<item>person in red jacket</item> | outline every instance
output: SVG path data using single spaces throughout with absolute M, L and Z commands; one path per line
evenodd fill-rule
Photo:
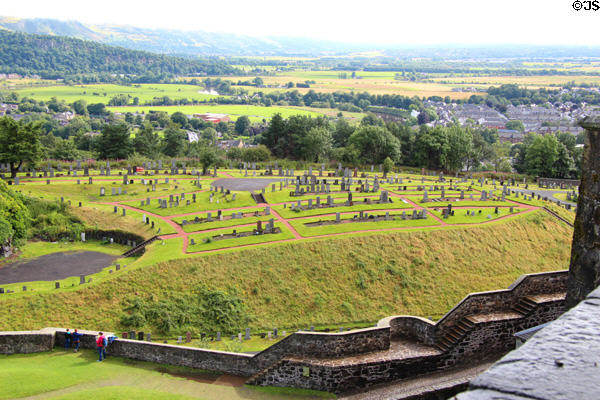
M 106 358 L 106 350 L 107 340 L 103 333 L 104 332 L 99 332 L 99 335 L 97 339 L 96 338 L 96 343 L 99 355 L 99 362 L 104 361 L 102 360 Z

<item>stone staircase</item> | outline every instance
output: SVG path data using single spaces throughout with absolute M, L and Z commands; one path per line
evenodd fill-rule
M 441 351 L 445 352 L 451 349 L 475 327 L 475 323 L 470 320 L 468 315 L 459 321 L 446 332 L 444 336 L 437 342 L 435 346 Z
M 160 237 L 158 236 L 153 236 L 153 237 L 143 242 L 128 250 L 120 256 L 123 257 L 128 257 L 138 253 L 139 252 L 145 249 L 145 247 L 155 241 Z
M 526 297 L 521 298 L 512 308 L 512 310 L 516 312 L 525 316 L 530 314 L 535 308 L 537 306 L 537 302 L 536 302 L 531 298 L 526 296 Z
M 256 203 L 259 204 L 265 204 L 267 203 L 262 193 L 257 194 L 253 193 L 251 193 L 251 196 Z
M 476 363 L 505 353 L 514 347 L 514 332 L 542 324 L 555 319 L 563 312 L 567 277 L 566 271 L 523 275 L 507 289 L 495 291 L 475 293 L 468 295 L 441 319 L 435 323 L 424 318 L 407 316 L 391 316 L 380 321 L 378 327 L 389 327 L 389 341 L 387 346 L 359 351 L 350 340 L 345 344 L 350 351 L 337 355 L 327 355 L 314 351 L 319 346 L 313 346 L 310 355 L 304 351 L 305 346 L 294 346 L 294 351 L 287 351 L 282 347 L 278 353 L 260 366 L 246 383 L 253 385 L 287 386 L 328 391 L 338 393 L 361 389 L 386 382 L 396 382 L 436 371 L 449 370 L 466 363 Z

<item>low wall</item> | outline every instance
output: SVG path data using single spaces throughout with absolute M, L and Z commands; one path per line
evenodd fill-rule
M 541 187 L 545 187 L 547 188 L 552 187 L 567 188 L 571 188 L 578 187 L 582 181 L 578 180 L 566 179 L 552 178 L 546 178 L 538 177 L 538 185 Z
M 16 331 L 14 332 L 0 332 L 0 354 L 24 354 L 50 351 L 54 346 L 54 337 L 53 333 L 41 331 Z
M 338 333 L 300 332 L 295 333 L 255 355 L 254 362 L 258 369 L 261 370 L 287 356 L 307 356 L 328 357 L 332 358 L 369 352 L 389 349 L 390 343 L 390 328 L 388 326 L 370 328 Z
M 107 354 L 137 360 L 216 371 L 234 375 L 249 376 L 257 372 L 251 363 L 252 355 L 233 353 L 173 345 L 119 338 L 107 346 Z M 96 349 L 95 341 L 98 332 L 88 331 L 81 331 L 81 348 Z M 64 346 L 64 329 L 55 329 L 56 346 Z

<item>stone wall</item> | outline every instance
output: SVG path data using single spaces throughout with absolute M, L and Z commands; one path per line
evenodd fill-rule
M 435 348 L 436 344 L 449 328 L 466 316 L 483 315 L 487 317 L 475 322 L 472 328 L 447 351 L 432 352 L 429 356 L 400 357 L 394 358 L 393 354 L 370 355 L 361 362 L 354 361 L 353 357 L 332 359 L 321 357 L 310 357 L 288 356 L 250 379 L 249 384 L 262 385 L 289 386 L 328 391 L 337 393 L 365 388 L 377 383 L 410 377 L 451 367 L 461 362 L 476 362 L 494 355 L 500 356 L 515 347 L 513 333 L 556 319 L 564 310 L 564 300 L 551 297 L 538 303 L 527 315 L 516 314 L 510 310 L 521 298 L 532 295 L 566 292 L 567 270 L 547 273 L 524 275 L 512 284 L 509 289 L 471 294 L 464 299 L 437 323 L 419 317 L 405 316 L 388 317 L 379 321 L 378 327 L 389 327 L 390 338 L 412 339 Z
M 561 292 L 566 290 L 568 270 L 551 272 L 522 275 L 506 290 L 501 290 L 469 294 L 447 313 L 435 324 L 423 318 L 402 316 L 389 317 L 380 321 L 379 326 L 386 325 L 391 327 L 391 337 L 401 336 L 411 338 L 426 344 L 433 345 L 450 328 L 467 315 L 478 314 L 500 310 L 509 309 L 521 298 L 531 294 L 544 294 Z
M 189 347 L 126 339 L 117 339 L 107 346 L 107 354 L 137 360 L 216 371 L 235 375 L 250 376 L 258 370 L 252 365 L 252 355 L 208 350 Z M 95 341 L 98 333 L 93 331 L 80 331 L 83 335 L 81 339 L 81 348 L 96 349 Z M 64 329 L 56 329 L 56 346 L 64 346 Z
M 54 336 L 51 332 L 37 331 L 26 331 L 16 332 L 0 332 L 0 354 L 24 354 L 49 351 L 54 347 Z
M 549 188 L 547 187 L 568 188 L 574 188 L 580 186 L 580 180 L 567 179 L 551 178 L 546 178 L 538 177 L 538 183 L 540 187 L 544 187 Z
M 564 300 L 541 304 L 527 317 L 509 318 L 478 323 L 449 351 L 427 356 L 398 359 L 391 357 L 383 357 L 366 362 L 356 362 L 352 360 L 333 362 L 334 360 L 287 357 L 251 379 L 248 383 L 256 385 L 286 386 L 327 391 L 337 393 L 363 389 L 378 383 L 407 378 L 448 368 L 463 362 L 477 362 L 495 355 L 499 356 L 514 348 L 515 341 L 513 334 L 518 331 L 550 321 L 558 317 L 563 310 Z
M 313 356 L 333 358 L 381 350 L 388 350 L 390 343 L 390 329 L 388 325 L 384 327 L 369 328 L 339 333 L 299 332 L 293 334 L 261 352 L 254 357 L 255 364 L 260 371 L 287 356 Z

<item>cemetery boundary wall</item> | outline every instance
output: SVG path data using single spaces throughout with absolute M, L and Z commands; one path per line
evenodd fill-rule
M 381 382 L 409 377 L 450 367 L 464 361 L 474 361 L 510 350 L 514 345 L 513 332 L 556 319 L 563 312 L 564 297 L 551 296 L 566 292 L 567 270 L 554 272 L 522 275 L 508 289 L 469 294 L 436 323 L 419 317 L 409 316 L 392 316 L 380 320 L 376 327 L 336 333 L 296 332 L 255 355 L 218 351 L 129 339 L 117 339 L 106 349 L 109 355 L 144 361 L 209 370 L 250 377 L 248 383 L 258 385 L 289 386 L 338 392 L 366 387 Z M 547 295 L 548 299 L 540 301 L 525 314 L 512 314 L 475 321 L 466 333 L 445 349 L 437 350 L 426 356 L 404 357 L 397 359 L 388 355 L 392 341 L 398 339 L 411 340 L 435 349 L 454 328 L 471 315 L 497 315 L 512 309 L 526 296 Z M 39 331 L 17 332 L 0 332 L 0 354 L 43 352 L 64 344 L 64 328 L 46 328 Z M 97 331 L 81 331 L 81 348 L 94 349 Z M 351 357 L 371 353 L 363 361 L 343 362 Z M 382 359 L 369 357 L 372 354 L 383 355 Z

